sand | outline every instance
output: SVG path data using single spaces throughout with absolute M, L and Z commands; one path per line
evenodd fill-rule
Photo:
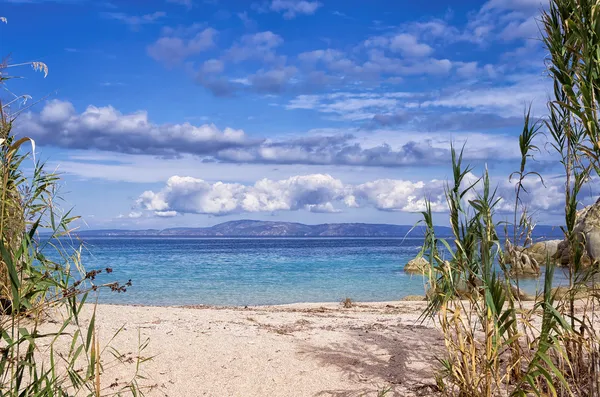
M 124 355 L 125 363 L 109 364 L 112 356 L 106 350 L 103 356 L 107 369 L 101 380 L 103 386 L 109 390 L 123 384 L 134 371 L 139 337 L 143 341 L 149 337 L 148 347 L 140 355 L 154 358 L 142 364 L 141 373 L 147 378 L 139 380 L 149 396 L 377 396 L 389 388 L 388 396 L 409 396 L 430 395 L 435 387 L 433 377 L 436 358 L 444 348 L 441 336 L 431 323 L 420 324 L 417 320 L 425 302 L 384 302 L 357 305 L 351 308 L 343 308 L 341 304 L 300 304 L 265 307 L 165 307 L 98 305 L 97 321 L 101 344 L 105 344 L 112 335 L 124 326 L 111 345 Z M 86 316 L 92 311 L 88 305 Z

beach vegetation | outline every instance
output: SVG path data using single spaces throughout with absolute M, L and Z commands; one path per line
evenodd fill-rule
M 101 381 L 105 368 L 117 366 L 127 358 L 108 345 L 101 345 L 98 331 L 94 297 L 101 288 L 123 293 L 129 284 L 110 283 L 100 284 L 96 281 L 98 274 L 113 272 L 110 268 L 87 271 L 81 262 L 82 244 L 71 235 L 77 217 L 68 210 L 61 210 L 60 175 L 52 171 L 36 155 L 35 141 L 27 136 L 16 136 L 13 128 L 19 121 L 19 116 L 29 109 L 31 97 L 14 94 L 11 85 L 17 77 L 10 72 L 18 67 L 30 67 L 46 76 L 49 68 L 42 62 L 12 64 L 7 60 L 0 64 L 0 92 L 9 99 L 0 102 L 0 369 L 0 396 L 80 396 L 141 395 L 143 390 L 138 383 L 141 378 L 140 365 L 149 358 L 142 355 L 149 341 L 141 339 L 134 360 L 135 368 L 130 379 L 107 384 Z
M 351 298 L 347 297 L 341 301 L 341 303 L 342 307 L 347 309 L 352 308 L 355 306 L 355 303 Z
M 433 318 L 441 329 L 446 348 L 437 377 L 437 385 L 445 396 L 600 396 L 600 339 L 598 311 L 600 304 L 600 292 L 595 281 L 599 270 L 598 257 L 591 257 L 591 265 L 583 266 L 582 259 L 586 251 L 591 256 L 590 241 L 577 225 L 583 187 L 600 176 L 600 125 L 598 117 L 600 90 L 600 0 L 551 0 L 548 8 L 542 11 L 538 21 L 548 55 L 546 61 L 548 73 L 553 83 L 553 95 L 548 102 L 548 117 L 536 122 L 528 109 L 525 114 L 524 127 L 519 137 L 521 160 L 518 170 L 511 175 L 516 194 L 512 223 L 501 216 L 505 204 L 492 185 L 487 169 L 482 170 L 482 178 L 471 180 L 472 167 L 464 164 L 462 150 L 452 147 L 452 178 L 445 189 L 453 238 L 444 240 L 435 235 L 431 206 L 428 201 L 423 216 L 426 232 L 422 254 L 432 266 L 425 272 L 430 284 L 429 301 L 422 318 Z M 541 149 L 536 144 L 542 137 L 543 132 L 564 170 L 565 188 L 564 240 L 568 247 L 569 263 L 567 268 L 569 285 L 553 289 L 556 261 L 549 257 L 545 263 L 535 263 L 535 270 L 543 273 L 543 282 L 533 303 L 524 303 L 519 288 L 520 267 L 524 262 L 517 247 L 530 245 L 534 222 L 522 200 L 526 179 L 535 178 L 537 183 L 543 183 L 541 176 L 528 168 L 533 155 Z M 497 232 L 503 228 L 507 231 L 504 236 Z

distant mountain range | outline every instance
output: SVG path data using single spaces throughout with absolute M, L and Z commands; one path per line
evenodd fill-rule
M 421 226 L 382 224 L 348 223 L 340 223 L 309 225 L 298 223 L 248 220 L 239 220 L 222 223 L 214 226 L 201 228 L 171 228 L 160 230 L 155 229 L 135 230 L 108 229 L 102 230 L 80 230 L 75 233 L 82 237 L 232 237 L 420 237 L 424 235 L 425 228 Z M 541 225 L 536 227 L 534 235 L 538 238 L 562 238 L 562 231 L 557 227 Z M 438 236 L 451 236 L 450 227 L 436 226 L 435 231 Z M 504 234 L 503 229 L 498 232 Z

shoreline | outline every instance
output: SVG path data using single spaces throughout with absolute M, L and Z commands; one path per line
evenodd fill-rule
M 202 304 L 180 305 L 164 305 L 148 304 L 126 303 L 110 303 L 98 302 L 97 306 L 126 307 L 157 308 L 190 309 L 240 310 L 261 309 L 293 309 L 291 310 L 306 309 L 325 308 L 330 310 L 337 309 L 350 309 L 355 307 L 372 308 L 389 305 L 396 306 L 425 304 L 426 300 L 419 301 L 417 300 L 391 300 L 389 301 L 352 301 L 352 307 L 348 308 L 343 308 L 343 301 L 337 302 L 303 302 L 279 304 L 253 305 L 218 305 Z M 96 305 L 96 303 L 86 302 L 86 305 Z

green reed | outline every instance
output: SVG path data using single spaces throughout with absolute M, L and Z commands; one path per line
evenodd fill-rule
M 443 394 L 461 396 L 600 396 L 600 340 L 597 311 L 600 298 L 595 281 L 599 266 L 597 258 L 591 258 L 592 264 L 586 267 L 581 263 L 588 243 L 581 230 L 577 230 L 579 197 L 585 183 L 598 176 L 600 153 L 600 124 L 598 120 L 598 102 L 600 91 L 600 0 L 551 0 L 548 11 L 542 11 L 540 22 L 544 43 L 548 51 L 547 67 L 554 84 L 554 96 L 548 102 L 549 116 L 542 122 L 565 171 L 565 240 L 568 244 L 570 283 L 563 298 L 553 286 L 555 258 L 546 258 L 543 288 L 537 295 L 537 302 L 531 307 L 523 304 L 515 270 L 517 243 L 529 244 L 533 222 L 521 200 L 521 194 L 527 194 L 522 181 L 527 177 L 541 175 L 527 170 L 527 162 L 538 149 L 534 141 L 541 138 L 541 124 L 531 122 L 530 111 L 526 112 L 523 130 L 519 138 L 521 161 L 518 170 L 510 176 L 516 179 L 512 244 L 505 238 L 506 252 L 497 233 L 496 209 L 499 202 L 485 169 L 482 178 L 473 184 L 465 184 L 465 177 L 473 169 L 462 164 L 462 154 L 452 148 L 453 179 L 446 190 L 450 223 L 454 237 L 454 248 L 446 241 L 435 236 L 429 201 L 422 217 L 427 229 L 422 254 L 429 258 L 432 268 L 428 275 L 430 287 L 429 303 L 424 315 L 438 319 L 447 349 L 438 376 L 438 385 Z M 502 273 L 495 272 L 492 266 L 496 259 L 501 265 Z M 439 256 L 442 245 L 449 254 L 447 259 Z
M 34 160 L 35 142 L 29 137 L 16 138 L 12 126 L 19 122 L 17 116 L 26 108 L 22 105 L 27 96 L 13 95 L 5 84 L 14 77 L 7 74 L 8 69 L 17 66 L 6 62 L 0 65 L 0 88 L 14 97 L 0 105 L 0 338 L 0 396 L 68 396 L 75 395 L 102 396 L 130 394 L 135 396 L 142 394 L 140 364 L 147 360 L 142 354 L 148 342 L 140 340 L 135 370 L 131 378 L 110 387 L 101 383 L 105 365 L 114 366 L 122 360 L 122 356 L 107 346 L 101 347 L 97 331 L 95 305 L 92 316 L 86 320 L 82 313 L 90 295 L 102 287 L 122 292 L 126 286 L 115 283 L 100 285 L 95 283 L 96 276 L 106 270 L 86 271 L 81 262 L 81 244 L 69 237 L 74 223 L 78 217 L 60 209 L 59 175 L 47 171 L 43 162 Z M 48 69 L 44 63 L 34 62 L 27 64 L 47 75 Z M 113 359 L 103 357 L 110 351 Z M 31 153 L 26 152 L 27 147 L 31 147 Z

